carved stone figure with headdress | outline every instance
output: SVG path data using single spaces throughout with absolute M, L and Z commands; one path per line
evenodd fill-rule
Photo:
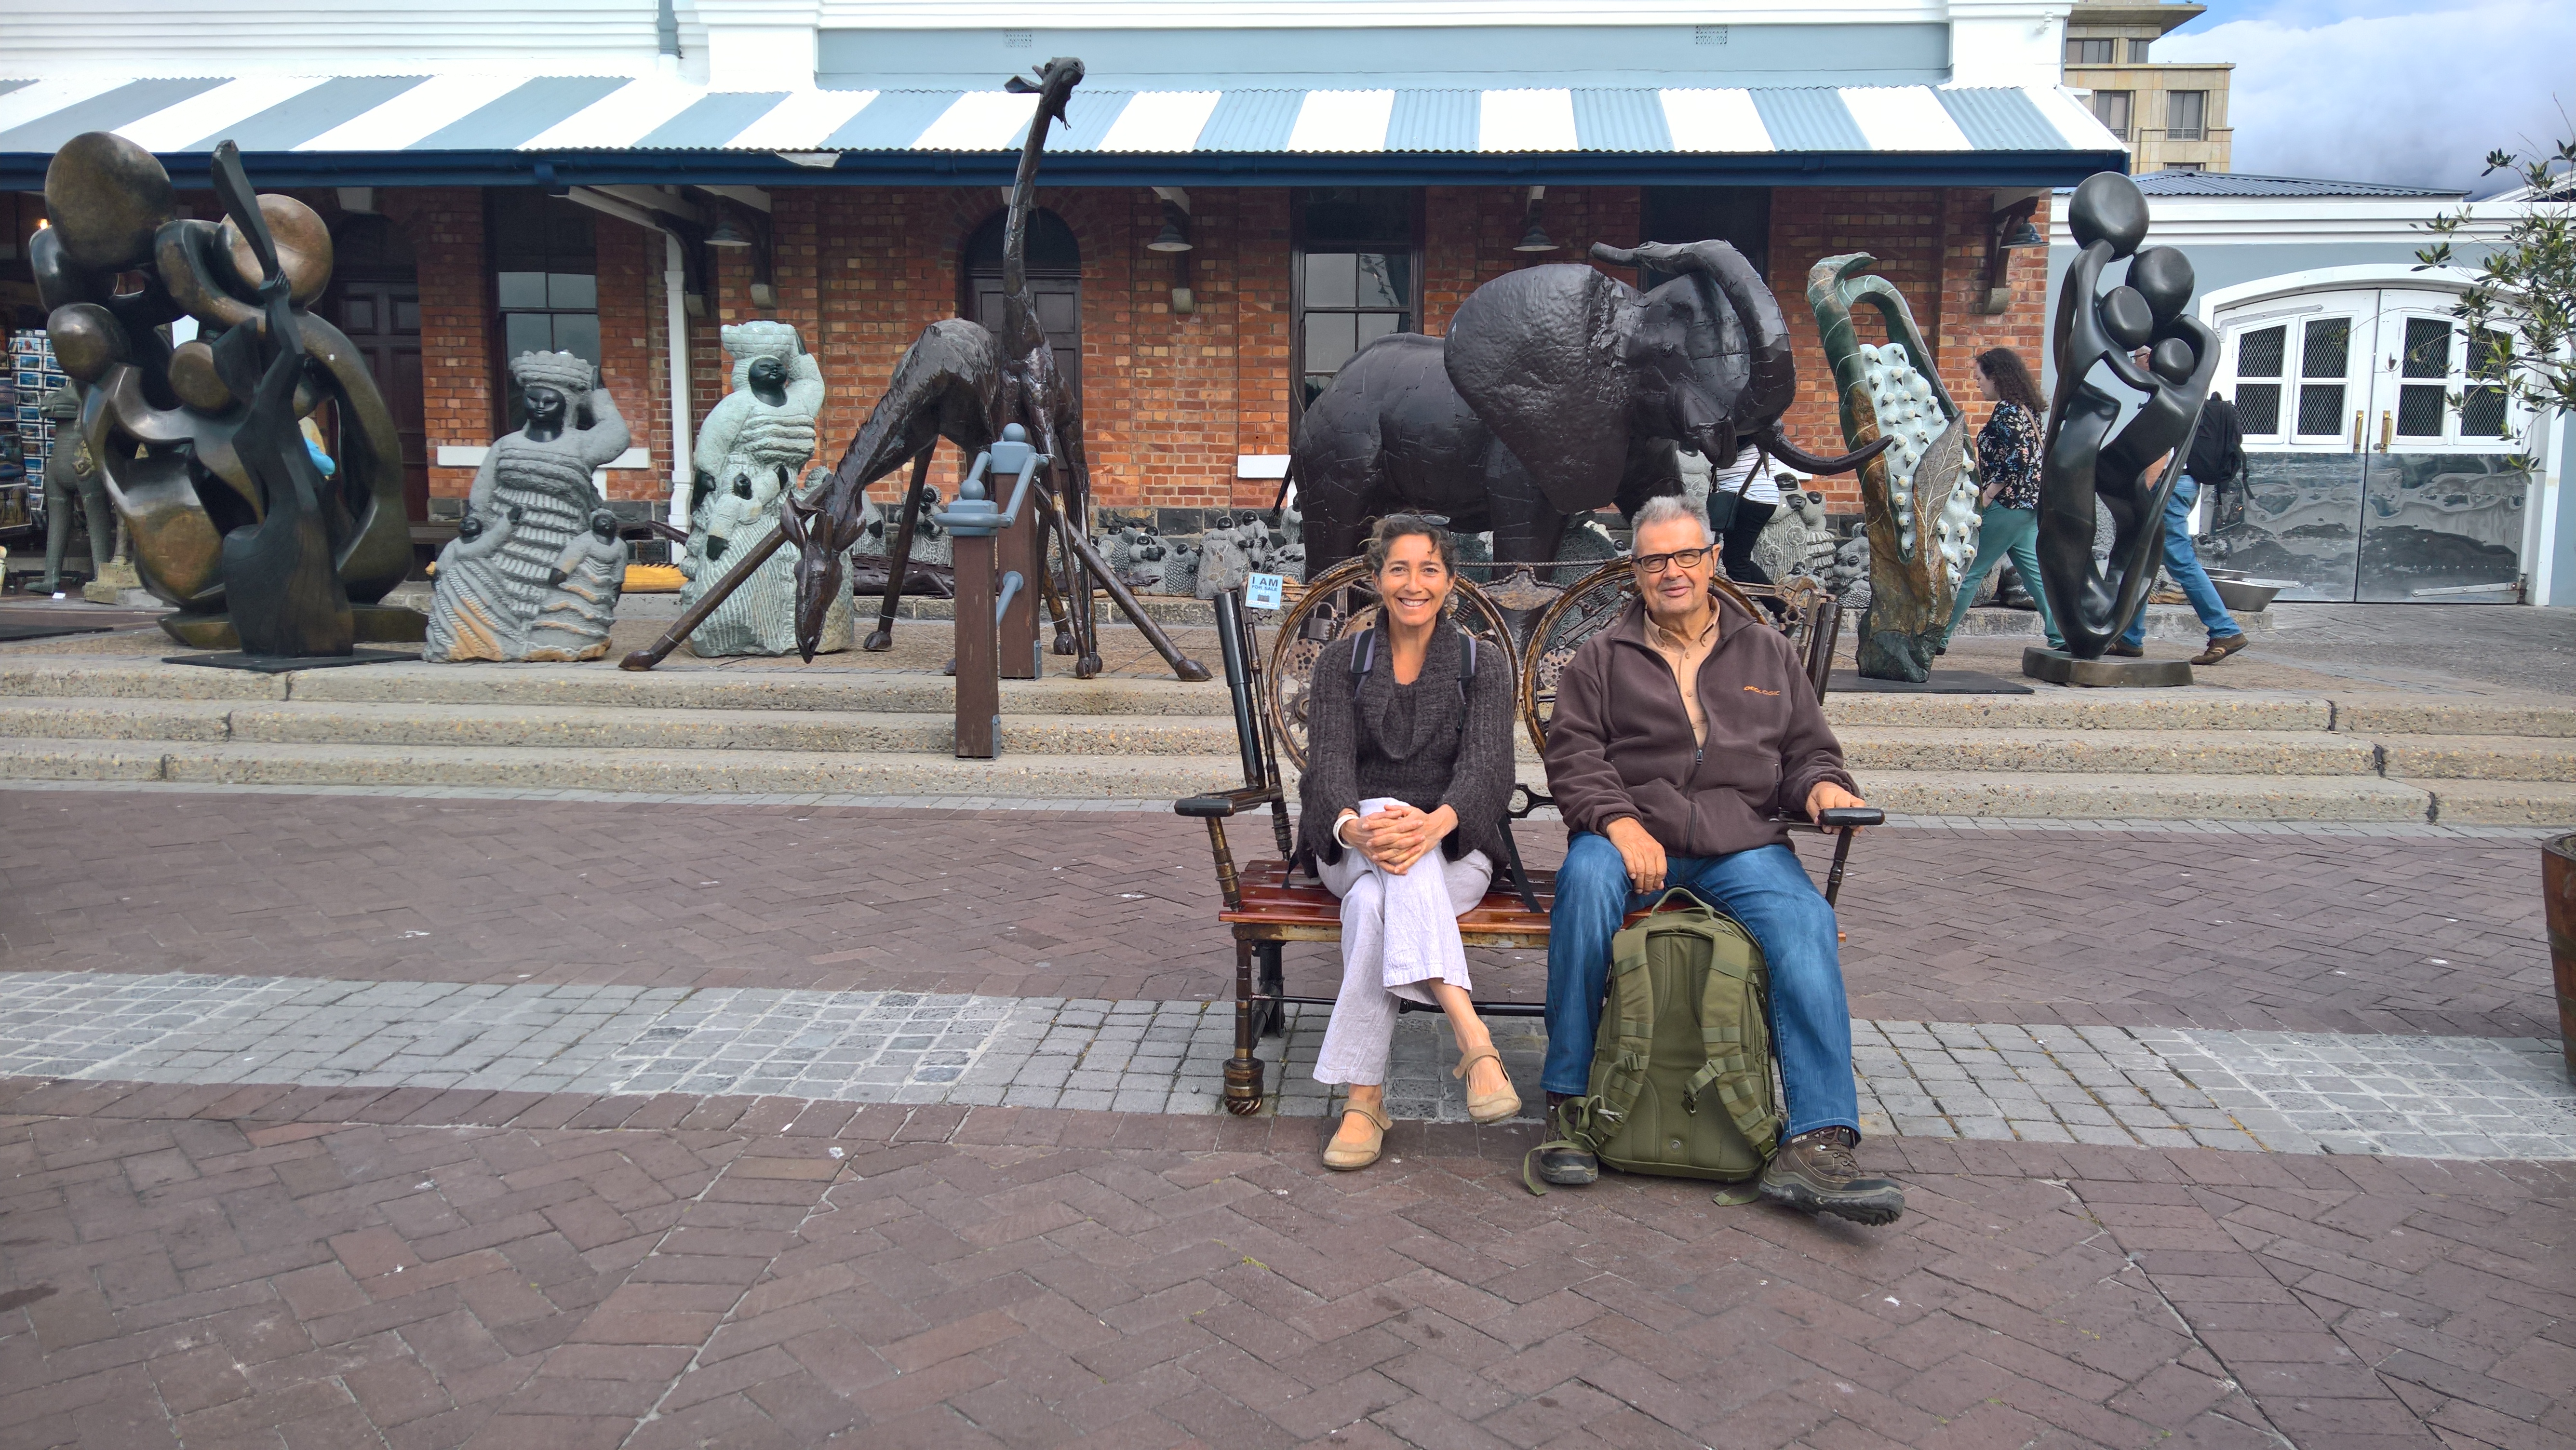
M 437 612 L 455 620 L 490 621 L 489 628 L 459 629 L 445 650 L 431 642 L 423 657 L 434 661 L 530 659 L 541 611 L 557 602 L 557 575 L 569 546 L 594 531 L 594 519 L 605 507 L 592 475 L 627 449 L 630 434 L 606 390 L 594 388 L 592 364 L 569 352 L 533 352 L 520 355 L 510 366 L 523 391 L 526 425 L 498 439 L 487 453 L 469 494 L 468 513 L 486 522 L 510 518 L 505 538 L 485 559 L 486 568 L 440 572 L 436 581 Z M 578 656 L 549 652 L 544 658 L 593 658 L 606 647 L 604 624 L 598 647 Z M 617 595 L 607 593 L 603 606 L 612 617 Z M 550 652 L 561 647 L 559 638 L 544 645 Z
M 792 326 L 770 320 L 723 327 L 721 342 L 734 359 L 733 390 L 713 407 L 701 428 L 694 455 L 698 465 L 691 515 L 691 535 L 679 565 L 689 581 L 680 592 L 684 608 L 705 594 L 745 552 L 757 548 L 779 529 L 780 495 L 792 487 L 817 449 L 816 423 L 826 392 L 817 364 Z M 795 651 L 795 555 L 781 550 L 721 602 L 688 638 L 691 651 L 701 656 L 778 655 Z M 845 592 L 827 611 L 819 651 L 846 651 L 853 643 L 852 610 Z M 802 499 L 819 480 L 818 475 L 797 491 Z

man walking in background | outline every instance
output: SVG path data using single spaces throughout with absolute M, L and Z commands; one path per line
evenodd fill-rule
M 2207 648 L 2189 662 L 2197 666 L 2214 665 L 2245 648 L 2249 639 L 2227 609 L 2196 555 L 2190 521 L 2194 500 L 2234 476 L 2242 461 L 2242 435 L 2236 411 L 2229 399 L 2212 392 L 2203 406 L 2183 469 L 2164 511 L 2163 565 L 2190 602 L 2209 635 Z M 2110 653 L 2134 658 L 2144 655 L 2145 612 L 2143 607 L 2124 635 L 2109 648 Z M 2140 349 L 2135 356 L 2141 367 L 2147 366 L 2148 350 Z

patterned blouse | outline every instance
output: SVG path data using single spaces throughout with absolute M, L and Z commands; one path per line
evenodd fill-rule
M 1977 441 L 1978 470 L 1984 483 L 1995 487 L 1995 506 L 2035 510 L 2039 501 L 2041 462 L 2039 423 L 2027 409 L 2009 400 L 1998 400 Z

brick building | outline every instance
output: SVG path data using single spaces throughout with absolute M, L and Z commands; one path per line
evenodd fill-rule
M 1118 4 L 950 5 L 934 23 L 890 4 L 837 0 L 808 15 L 737 0 L 660 7 L 579 0 L 540 23 L 472 3 L 446 14 L 450 30 L 517 27 L 537 37 L 510 55 L 454 55 L 361 2 L 346 32 L 313 52 L 212 65 L 171 9 L 169 32 L 66 26 L 1 62 L 0 187 L 34 191 L 49 151 L 79 131 L 114 128 L 156 150 L 185 189 L 218 139 L 237 139 L 255 183 L 301 196 L 330 218 L 343 256 L 337 320 L 364 345 L 381 335 L 386 390 L 415 431 L 414 516 L 453 518 L 484 444 L 510 424 L 505 357 L 534 344 L 591 355 L 633 430 L 635 446 L 605 482 L 623 512 L 665 511 L 694 426 L 727 386 L 718 328 L 755 317 L 796 324 L 829 382 L 824 462 L 836 459 L 905 347 L 931 320 L 991 311 L 1002 197 L 1028 108 L 999 83 L 1047 54 L 1083 55 L 1091 73 L 1048 151 L 1033 261 L 1050 330 L 1079 377 L 1098 500 L 1107 509 L 1268 505 L 1303 401 L 1354 344 L 1389 329 L 1440 332 L 1474 286 L 1519 266 L 1582 260 L 1590 244 L 1726 237 L 1763 266 L 1802 345 L 1793 437 L 1821 453 L 1842 446 L 1803 288 L 1819 257 L 1866 249 L 1905 291 L 1957 392 L 1979 348 L 2041 349 L 2046 249 L 1998 250 L 2009 208 L 2059 186 L 2123 161 L 2117 141 L 2057 85 L 2066 0 L 1952 0 L 1937 23 L 1918 5 L 1861 3 L 1814 22 L 1716 6 L 1651 5 L 1600 18 L 1527 4 L 1423 0 L 1400 15 L 1350 2 L 1199 7 L 1186 16 Z

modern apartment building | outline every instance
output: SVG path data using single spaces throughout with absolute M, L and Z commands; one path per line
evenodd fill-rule
M 2097 117 L 2130 149 L 2133 173 L 2173 170 L 2226 172 L 2231 169 L 2227 95 L 2232 65 L 2224 63 L 2167 63 L 2152 59 L 2160 38 L 2205 13 L 2206 5 L 2186 3 L 2094 3 L 2078 0 L 2067 19 L 2064 76 L 2068 87 L 2092 92 L 2088 102 Z

